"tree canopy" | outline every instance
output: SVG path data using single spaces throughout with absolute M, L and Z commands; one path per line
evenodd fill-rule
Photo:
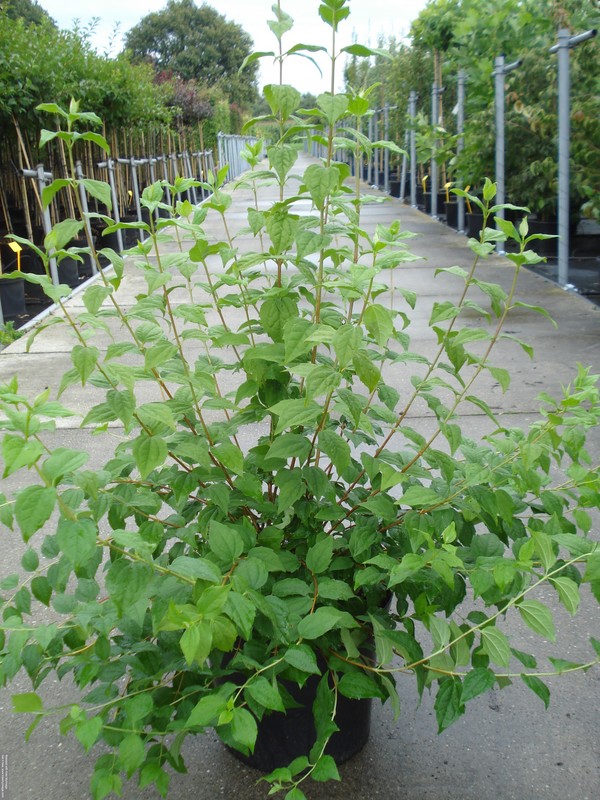
M 47 12 L 34 0 L 4 0 L 4 2 L 0 2 L 0 10 L 4 11 L 9 19 L 23 19 L 26 24 L 32 23 L 37 24 L 49 23 L 55 25 L 54 21 Z
M 185 80 L 193 79 L 209 87 L 218 86 L 227 94 L 231 102 L 247 105 L 255 100 L 257 92 L 256 83 L 257 64 L 251 65 L 239 76 L 238 71 L 244 60 L 253 51 L 253 40 L 237 23 L 228 20 L 211 7 L 205 4 L 199 7 L 191 0 L 169 0 L 164 9 L 147 15 L 129 31 L 126 37 L 126 46 L 134 60 L 151 62 L 157 71 L 169 71 Z

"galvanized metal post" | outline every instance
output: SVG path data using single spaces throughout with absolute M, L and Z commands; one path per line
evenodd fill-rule
M 367 182 L 370 187 L 373 182 L 372 178 L 373 170 L 373 160 L 372 153 L 368 160 L 367 175 Z M 374 116 L 370 115 L 368 122 L 368 137 L 371 142 L 374 140 Z
M 583 42 L 596 36 L 597 31 L 593 29 L 581 34 L 571 36 L 569 30 L 565 28 L 560 28 L 557 35 L 558 43 L 550 48 L 550 53 L 558 53 L 558 216 L 558 283 L 566 287 L 569 283 L 569 233 L 570 211 L 570 130 L 570 49 Z
M 505 55 L 500 55 L 495 58 L 495 68 L 493 73 L 495 80 L 495 108 L 496 130 L 495 173 L 495 179 L 497 186 L 495 204 L 505 204 L 505 98 L 504 79 L 507 74 L 522 64 L 520 60 L 505 65 Z M 497 241 L 496 248 L 498 254 L 504 255 L 504 242 Z M 497 216 L 504 219 L 504 209 L 498 211 Z
M 40 198 L 47 184 L 52 182 L 53 177 L 51 172 L 45 172 L 42 164 L 38 164 L 35 170 L 24 169 L 22 172 L 23 176 L 37 179 Z M 49 258 L 50 273 L 52 281 L 55 285 L 59 285 L 59 280 L 57 268 L 57 263 L 55 258 Z M 43 211 L 43 227 L 46 236 L 51 231 L 52 225 L 48 206 Z
M 466 71 L 461 69 L 458 73 L 457 123 L 457 130 L 458 134 L 457 147 L 457 156 L 461 153 L 464 148 L 464 122 L 465 100 Z M 458 233 L 465 233 L 465 202 L 464 198 L 459 196 L 458 201 L 457 213 Z M 464 189 L 463 181 L 458 178 L 458 188 Z
M 438 216 L 437 211 L 438 175 L 438 167 L 435 155 L 435 147 L 434 145 L 430 166 L 430 216 L 436 220 Z M 432 83 L 431 102 L 431 122 L 434 133 L 434 143 L 436 140 L 436 131 L 438 124 L 438 86 L 436 82 Z
M 115 164 L 114 160 L 109 158 L 106 162 L 100 162 L 96 165 L 100 168 L 106 168 L 108 173 L 108 181 L 111 189 L 112 209 L 112 218 L 116 223 L 120 223 L 120 217 L 116 187 L 114 174 L 115 170 Z M 124 248 L 122 234 L 122 229 L 116 230 L 117 236 L 118 252 L 122 253 Z
M 75 172 L 78 183 L 78 187 L 85 225 L 89 242 L 93 242 L 93 235 L 88 215 L 89 211 L 87 200 L 87 195 L 83 181 L 83 174 L 81 162 L 77 161 L 75 165 Z M 89 259 L 90 266 L 93 275 L 97 274 L 98 271 L 95 259 L 90 255 L 85 257 Z
M 380 181 L 379 180 L 379 166 L 378 151 L 374 147 L 372 152 L 373 170 L 373 183 L 379 188 Z M 373 141 L 379 141 L 379 114 L 380 110 L 376 108 L 373 120 Z
M 417 173 L 416 150 L 416 133 L 414 125 L 416 117 L 417 94 L 414 90 L 410 92 L 409 99 L 410 135 L 410 168 L 411 172 L 410 179 L 410 203 L 413 208 L 417 208 L 416 193 L 416 179 Z
M 404 202 L 406 193 L 406 179 L 408 160 L 408 153 L 410 132 L 408 127 L 405 132 L 404 143 L 404 151 L 402 159 L 402 163 L 400 181 L 399 198 L 401 202 Z
M 386 194 L 389 194 L 389 151 L 386 146 L 384 150 L 384 190 Z M 387 142 L 389 139 L 389 103 L 386 102 L 384 110 L 384 138 Z

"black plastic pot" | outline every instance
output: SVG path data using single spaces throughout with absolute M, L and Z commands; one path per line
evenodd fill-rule
M 558 253 L 558 237 L 551 239 L 544 239 L 534 240 L 529 243 L 528 248 L 531 249 L 539 255 L 546 258 L 556 258 Z M 556 220 L 541 220 L 528 218 L 528 224 L 529 230 L 527 235 L 538 234 L 557 235 L 558 227 Z
M 57 266 L 59 282 L 67 285 L 72 289 L 77 287 L 80 281 L 79 268 L 79 263 L 76 259 L 69 257 L 64 257 Z
M 478 212 L 468 212 L 466 215 L 466 223 L 468 236 L 479 240 L 481 231 L 483 224 L 483 214 Z
M 390 194 L 392 197 L 399 198 L 400 196 L 400 180 L 394 180 L 390 182 Z
M 458 228 L 458 202 L 454 201 L 444 202 L 444 208 L 446 219 L 446 224 L 450 227 L 457 230 Z
M 19 317 L 26 314 L 25 297 L 24 286 L 25 282 L 23 278 L 4 278 L 0 275 L 0 302 L 3 318 L 5 322 L 14 320 Z
M 302 688 L 293 683 L 285 683 L 285 688 L 301 707 L 288 709 L 287 713 L 275 712 L 264 716 L 258 724 L 258 734 L 253 754 L 247 756 L 232 748 L 226 747 L 236 758 L 249 766 L 267 773 L 279 767 L 286 766 L 298 756 L 308 756 L 316 740 L 312 709 L 320 677 L 311 676 Z M 369 739 L 372 699 L 351 700 L 339 694 L 335 722 L 339 729 L 331 738 L 325 752 L 332 756 L 338 765 L 348 760 L 359 752 Z
M 446 202 L 446 192 L 437 192 L 437 213 L 439 214 L 443 212 L 444 206 Z M 427 191 L 424 195 L 425 209 L 426 213 L 431 213 L 431 193 Z

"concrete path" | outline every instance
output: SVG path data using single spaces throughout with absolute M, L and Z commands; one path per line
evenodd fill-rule
M 403 707 L 400 719 L 394 723 L 389 708 L 374 707 L 372 737 L 363 752 L 341 768 L 343 784 L 316 785 L 307 792 L 312 800 L 379 798 L 386 800 L 596 800 L 600 795 L 600 720 L 598 715 L 599 671 L 551 681 L 552 701 L 547 713 L 539 699 L 519 683 L 502 692 L 493 691 L 471 703 L 464 717 L 439 737 L 430 697 L 419 704 L 412 677 L 402 676 L 399 683 Z M 520 278 L 519 299 L 546 308 L 558 324 L 557 330 L 543 317 L 520 308 L 513 312 L 505 331 L 533 345 L 536 359 L 532 362 L 515 343 L 501 342 L 494 360 L 511 371 L 512 387 L 506 396 L 492 380 L 484 377 L 478 392 L 507 424 L 525 426 L 537 417 L 536 395 L 542 390 L 556 395 L 575 375 L 577 361 L 600 371 L 600 309 L 578 295 L 569 294 L 543 278 L 525 271 Z M 28 721 L 11 713 L 10 693 L 0 689 L 0 753 L 7 757 L 8 787 L 1 800 L 79 800 L 90 797 L 88 786 L 93 765 L 74 738 L 60 738 L 56 726 L 43 722 L 27 745 L 22 740 Z M 364 224 L 368 229 L 400 219 L 402 227 L 419 235 L 409 243 L 412 251 L 423 259 L 401 267 L 395 274 L 395 283 L 420 293 L 411 327 L 412 349 L 426 353 L 433 347 L 426 325 L 433 301 L 458 297 L 463 284 L 446 273 L 434 279 L 435 270 L 457 264 L 468 268 L 472 257 L 465 238 L 396 200 L 365 207 Z M 267 785 L 255 783 L 260 775 L 238 763 L 212 735 L 188 740 L 185 751 L 189 774 L 172 776 L 171 800 L 258 799 L 266 797 Z M 69 354 L 73 342 L 64 326 L 54 326 L 41 333 L 27 354 L 23 338 L 0 352 L 0 384 L 17 374 L 21 391 L 32 396 L 49 387 L 54 395 L 62 373 L 71 366 Z M 102 399 L 95 389 L 72 386 L 62 400 L 77 412 L 76 418 L 61 420 L 53 440 L 67 446 L 89 446 L 92 466 L 102 464 L 111 451 L 113 430 L 101 438 L 78 427 L 89 406 Z M 574 623 L 557 610 L 557 621 L 562 630 L 563 651 L 576 661 L 578 652 L 589 654 L 587 640 L 590 634 L 600 638 L 600 614 L 596 605 L 588 604 Z M 482 264 L 478 277 L 508 286 L 513 276 L 509 261 L 494 256 Z M 22 550 L 16 536 L 2 530 L 1 576 L 17 569 Z M 133 304 L 141 278 L 129 267 L 118 295 L 124 307 Z M 464 408 L 463 424 L 473 437 L 488 429 L 487 417 Z M 230 211 L 233 230 L 244 226 L 249 196 L 241 191 Z M 45 691 L 56 704 L 74 699 L 70 685 L 57 683 Z M 157 792 L 127 784 L 122 795 L 127 800 L 159 797 Z M 222 239 L 221 221 L 209 215 L 206 229 Z M 412 425 L 427 429 L 428 416 L 415 408 Z M 71 314 L 84 310 L 80 294 L 67 302 Z M 253 247 L 252 238 L 243 235 L 236 240 L 241 249 Z M 19 691 L 30 690 L 27 680 L 21 677 L 13 688 Z M 407 380 L 400 371 L 393 378 L 400 390 Z M 19 482 L 11 477 L 2 491 L 15 490 Z M 600 455 L 599 435 L 593 443 L 592 458 Z M 260 202 L 268 205 L 271 196 L 266 191 Z M 473 325 L 482 324 L 474 312 Z

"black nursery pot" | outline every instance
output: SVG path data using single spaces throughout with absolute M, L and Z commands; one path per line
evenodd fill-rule
M 25 282 L 23 278 L 2 278 L 0 275 L 0 303 L 2 310 L 4 321 L 12 321 L 21 316 L 26 314 L 25 297 L 24 286 Z
M 444 206 L 446 218 L 446 224 L 450 227 L 454 229 L 458 229 L 458 203 L 455 201 L 448 202 L 444 202 Z
M 312 675 L 302 688 L 292 683 L 285 683 L 285 688 L 301 707 L 288 709 L 287 713 L 275 712 L 265 715 L 258 725 L 258 734 L 253 754 L 247 756 L 228 746 L 228 750 L 239 760 L 247 765 L 266 773 L 287 765 L 297 757 L 308 755 L 316 740 L 316 734 L 312 710 L 320 677 Z M 330 739 L 325 752 L 333 757 L 339 765 L 358 753 L 365 745 L 369 739 L 372 699 L 350 699 L 338 694 L 335 722 L 339 729 Z
M 472 238 L 479 239 L 481 230 L 483 226 L 483 214 L 481 213 L 470 212 L 466 214 L 466 219 L 468 236 Z

